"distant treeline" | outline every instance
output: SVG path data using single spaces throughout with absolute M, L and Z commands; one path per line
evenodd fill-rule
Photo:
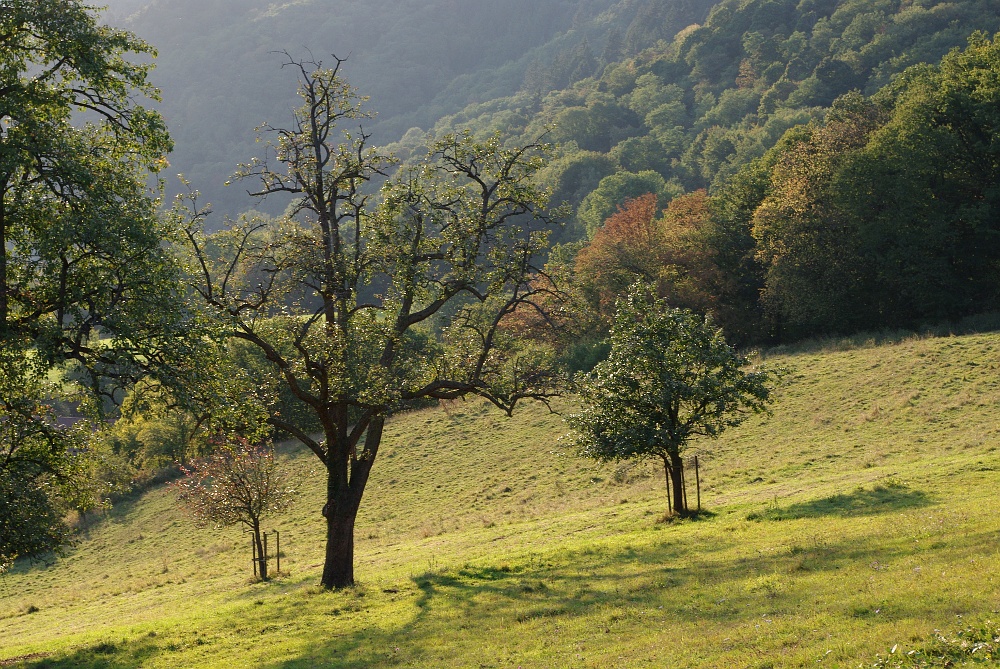
M 714 313 L 730 335 L 744 342 L 781 341 L 812 335 L 892 327 L 911 327 L 955 319 L 1000 308 L 1000 42 L 976 33 L 965 50 L 951 52 L 938 66 L 915 65 L 870 98 L 854 91 L 837 98 L 821 120 L 789 129 L 775 146 L 717 186 L 709 197 L 702 191 L 675 197 L 659 215 L 654 194 L 629 200 L 599 228 L 576 257 L 576 270 L 596 303 L 608 305 L 636 275 L 661 282 L 661 291 L 680 305 Z
M 577 263 L 591 299 L 607 310 L 634 275 L 654 275 L 677 304 L 711 312 L 732 337 L 744 342 L 782 341 L 814 334 L 936 322 L 996 308 L 991 198 L 993 128 L 956 98 L 943 98 L 951 85 L 980 101 L 982 85 L 957 62 L 993 48 L 980 36 L 965 56 L 945 56 L 979 30 L 990 36 L 1000 29 L 1000 0 L 608 0 L 483 3 L 396 3 L 390 8 L 317 0 L 278 6 L 263 0 L 249 1 L 236 13 L 223 1 L 166 3 L 149 1 L 128 24 L 162 49 L 156 79 L 164 84 L 165 112 L 179 149 L 171 159 L 223 211 L 232 213 L 255 205 L 240 190 L 214 190 L 238 162 L 250 158 L 251 127 L 291 105 L 291 82 L 278 71 L 272 49 L 309 44 L 318 58 L 331 51 L 351 56 L 346 71 L 381 115 L 370 123 L 382 140 L 403 136 L 389 147 L 404 161 L 419 156 L 430 135 L 469 127 L 481 138 L 498 131 L 518 144 L 544 137 L 559 144 L 555 158 L 542 175 L 556 202 L 568 202 L 573 211 L 555 241 L 568 244 L 555 255 L 568 259 L 589 242 L 597 244 Z M 640 221 L 671 230 L 643 244 L 659 249 L 626 271 L 620 236 Z M 197 34 L 174 29 L 178 10 L 202 16 Z M 622 207 L 624 225 L 607 225 Z M 135 8 L 136 2 L 117 0 L 111 7 Z M 657 199 L 631 202 L 649 193 Z

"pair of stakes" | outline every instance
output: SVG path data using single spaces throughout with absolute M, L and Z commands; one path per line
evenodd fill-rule
M 262 556 L 258 553 L 257 544 L 251 532 L 252 561 L 255 577 L 261 576 L 267 572 L 266 566 L 267 562 L 270 558 L 268 550 L 268 535 L 273 534 L 275 538 L 275 552 L 274 557 L 276 561 L 276 572 L 280 574 L 280 532 L 276 530 L 269 533 L 265 531 L 262 536 Z

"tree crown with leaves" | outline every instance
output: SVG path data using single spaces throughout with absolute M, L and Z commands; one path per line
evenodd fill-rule
M 584 455 L 605 461 L 647 456 L 678 458 L 691 439 L 698 437 L 716 437 L 725 430 L 739 425 L 752 415 L 766 411 L 773 400 L 773 385 L 780 374 L 777 370 L 747 368 L 750 361 L 725 342 L 722 332 L 704 317 L 687 310 L 672 308 L 647 285 L 635 283 L 619 301 L 611 336 L 611 353 L 580 383 L 584 409 L 568 419 L 574 429 L 576 445 Z

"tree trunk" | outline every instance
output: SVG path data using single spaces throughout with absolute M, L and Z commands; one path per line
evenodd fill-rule
M 260 526 L 259 520 L 255 520 L 252 527 L 255 545 L 257 550 L 258 571 L 261 581 L 268 581 L 266 556 L 264 553 L 261 537 Z
M 356 510 L 344 509 L 340 505 L 336 505 L 327 516 L 327 542 L 324 569 L 321 583 L 325 588 L 330 589 L 349 587 L 354 585 L 353 559 L 354 555 L 354 528 L 356 516 Z
M 354 546 L 354 527 L 364 490 L 381 440 L 384 417 L 375 417 L 370 423 L 366 434 L 364 448 L 359 456 L 348 456 L 336 463 L 332 457 L 328 466 L 328 500 L 324 512 L 327 522 L 327 542 L 324 568 L 321 583 L 325 588 L 332 589 L 354 586 L 355 582 L 353 568 Z
M 671 483 L 673 488 L 674 510 L 678 515 L 687 515 L 688 509 L 685 500 L 683 485 L 683 460 L 679 454 L 671 454 L 670 457 L 671 462 L 670 467 Z

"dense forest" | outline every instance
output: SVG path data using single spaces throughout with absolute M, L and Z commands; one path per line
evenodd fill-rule
M 986 38 L 1000 27 L 997 2 L 719 2 L 702 25 L 691 25 L 671 39 L 603 67 L 600 74 L 548 92 L 529 77 L 518 94 L 445 117 L 436 129 L 468 125 L 484 133 L 499 130 L 522 141 L 548 130 L 561 149 L 546 175 L 557 200 L 572 203 L 577 214 L 562 240 L 590 239 L 606 247 L 613 228 L 598 231 L 631 198 L 655 194 L 658 210 L 643 214 L 660 239 L 644 262 L 620 259 L 625 246 L 637 254 L 636 241 L 616 240 L 617 261 L 596 261 L 593 250 L 582 255 L 583 280 L 611 281 L 605 288 L 615 295 L 637 274 L 661 279 L 676 303 L 713 312 L 732 337 L 744 342 L 783 341 L 809 335 L 885 327 L 912 327 L 996 309 L 996 217 L 989 184 L 994 181 L 996 127 L 990 119 L 994 93 L 988 79 L 994 49 Z M 606 263 L 646 268 L 617 275 Z
M 155 45 L 159 54 L 151 80 L 164 92 L 160 108 L 176 142 L 170 173 L 183 172 L 222 213 L 235 214 L 252 206 L 243 192 L 222 187 L 237 163 L 246 161 L 254 152 L 254 127 L 263 122 L 283 123 L 294 101 L 295 79 L 282 70 L 282 52 L 329 62 L 331 54 L 348 59 L 343 71 L 379 114 L 365 125 L 378 143 L 394 142 L 412 128 L 428 130 L 444 115 L 454 114 L 468 105 L 513 95 L 533 72 L 544 70 L 552 85 L 564 86 L 594 74 L 609 61 L 600 59 L 609 32 L 621 36 L 622 45 L 605 55 L 615 59 L 670 38 L 684 27 L 703 20 L 713 3 L 709 0 L 664 1 L 564 0 L 541 3 L 513 0 L 464 2 L 412 0 L 360 4 L 343 0 L 314 0 L 275 4 L 266 0 L 109 0 L 106 18 Z

